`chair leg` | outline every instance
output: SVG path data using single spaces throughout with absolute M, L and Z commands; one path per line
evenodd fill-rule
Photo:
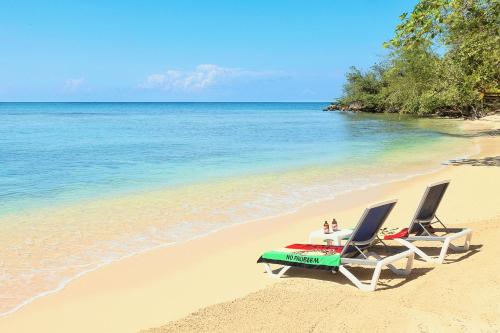
M 383 259 L 378 255 L 374 253 L 369 253 L 368 255 L 376 258 L 380 261 L 376 264 L 374 272 L 371 279 L 369 283 L 363 283 L 356 277 L 343 265 L 339 266 L 339 271 L 351 281 L 358 288 L 363 291 L 373 291 L 376 289 L 377 285 L 381 272 L 382 268 L 386 266 L 392 271 L 396 274 L 401 275 L 408 275 L 411 271 L 414 257 L 414 253 L 411 249 L 407 251 L 403 252 Z M 407 261 L 405 269 L 396 269 L 391 263 L 404 258 L 407 258 Z
M 267 273 L 270 277 L 277 278 L 281 278 L 286 271 L 292 267 L 290 266 L 283 266 L 278 273 L 274 273 L 271 267 L 268 263 L 264 263 L 264 266 Z
M 470 246 L 470 242 L 472 235 L 472 231 L 471 229 L 467 229 L 463 231 L 454 235 L 447 237 L 443 243 L 443 246 L 441 250 L 440 255 L 438 259 L 438 263 L 443 263 L 445 257 L 447 253 L 449 248 L 456 252 L 463 252 L 468 250 Z M 465 234 L 465 241 L 463 246 L 456 246 L 451 243 L 451 241 L 460 238 L 464 236 Z
M 361 290 L 364 291 L 373 291 L 377 288 L 376 287 L 381 271 L 381 266 L 377 265 L 371 280 L 370 283 L 364 283 L 362 282 L 349 271 L 347 269 L 344 265 L 339 267 L 339 271 L 346 277 L 357 287 Z
M 426 254 L 421 250 L 410 242 L 403 239 L 394 239 L 398 242 L 403 245 L 412 250 L 424 260 L 430 262 L 441 264 L 443 263 L 449 248 L 457 252 L 463 252 L 469 250 L 472 234 L 472 229 L 466 229 L 458 233 L 446 237 L 441 241 L 443 244 L 439 256 L 434 258 Z M 456 246 L 451 243 L 453 240 L 458 239 L 464 237 L 465 235 L 465 241 L 463 246 Z
M 446 255 L 451 244 L 451 239 L 447 237 L 444 241 L 441 249 L 439 257 L 436 260 L 437 263 L 442 264 L 444 261 Z
M 410 250 L 412 252 L 407 255 L 408 256 L 402 256 L 407 258 L 407 260 L 406 265 L 404 269 L 399 269 L 390 263 L 385 264 L 393 273 L 397 275 L 405 276 L 410 275 L 413 264 L 414 256 L 414 252 Z M 380 261 L 383 260 L 381 256 L 375 253 L 371 252 L 370 252 L 366 255 L 369 257 L 373 257 Z M 398 258 L 397 258 L 390 262 L 392 262 L 400 259 Z
M 465 236 L 464 246 L 456 246 L 450 243 L 450 249 L 454 250 L 452 251 L 461 252 L 466 251 L 469 249 L 472 236 L 472 231 L 471 229 L 467 229 L 460 233 L 459 234 L 460 236 L 463 232 Z M 461 237 L 457 237 L 453 239 L 460 238 Z
M 402 275 L 409 275 L 411 272 L 413 264 L 415 253 L 412 251 L 410 256 L 407 259 L 407 263 L 405 267 L 404 272 L 403 271 Z
M 428 262 L 438 262 L 438 259 L 432 257 L 423 252 L 423 251 L 414 245 L 410 242 L 403 239 L 398 238 L 394 240 L 398 242 L 402 245 L 406 247 L 411 250 L 425 261 Z

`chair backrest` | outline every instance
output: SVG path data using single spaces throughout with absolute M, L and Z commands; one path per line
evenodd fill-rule
M 363 246 L 363 247 L 371 245 L 375 240 L 379 230 L 396 204 L 397 200 L 391 200 L 371 206 L 366 208 L 363 214 L 344 247 L 341 255 L 353 251 L 353 246 Z
M 423 196 L 415 214 L 411 222 L 408 230 L 411 232 L 418 232 L 421 228 L 418 222 L 422 223 L 430 223 L 433 219 L 441 201 L 449 185 L 450 180 L 447 180 L 435 183 L 428 186 Z

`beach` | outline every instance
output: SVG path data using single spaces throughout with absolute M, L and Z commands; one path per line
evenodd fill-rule
M 0 14 L 2 42 L 0 88 L 0 333 L 100 333 L 361 331 L 386 332 L 500 332 L 499 279 L 500 167 L 500 3 L 496 1 L 328 1 L 279 3 L 274 1 L 156 1 L 140 4 L 129 1 L 39 2 L 12 2 Z
M 443 161 L 469 156 L 478 151 L 478 147 L 463 130 L 460 121 L 402 116 L 320 112 L 321 103 L 10 103 L 0 104 L 0 158 L 4 167 L 0 175 L 0 245 L 0 264 L 4 272 L 0 277 L 0 316 L 13 313 L 35 299 L 60 290 L 77 278 L 97 269 L 137 254 L 199 238 L 232 226 L 293 212 L 309 204 L 341 197 L 344 193 L 434 172 L 443 168 Z
M 498 115 L 465 124 L 477 137 L 471 138 L 481 151 L 462 163 L 458 162 L 435 171 L 344 193 L 334 199 L 309 203 L 292 212 L 241 224 L 227 226 L 204 236 L 137 254 L 95 269 L 73 280 L 62 289 L 35 299 L 18 310 L 0 318 L 0 332 L 126 332 L 206 331 L 306 331 L 324 331 L 334 329 L 353 331 L 369 329 L 376 331 L 498 331 L 500 312 L 496 300 L 500 295 L 498 286 L 500 271 L 495 263 L 500 247 L 496 241 L 500 235 L 496 225 L 500 220 L 499 191 L 500 185 L 500 170 L 497 157 L 500 153 L 498 133 Z M 261 252 L 295 242 L 305 242 L 310 231 L 321 228 L 322 222 L 335 217 L 341 227 L 354 226 L 366 206 L 389 199 L 398 198 L 398 204 L 386 222 L 386 226 L 407 227 L 427 184 L 449 178 L 452 182 L 438 211 L 439 217 L 448 225 L 474 228 L 471 250 L 464 254 L 453 254 L 445 265 L 437 266 L 416 261 L 414 270 L 408 279 L 399 279 L 384 271 L 378 291 L 364 294 L 342 277 L 326 272 L 314 272 L 297 269 L 289 271 L 286 278 L 279 280 L 269 279 L 256 261 Z
M 408 280 L 397 278 L 389 272 L 382 273 L 382 286 L 378 292 L 371 294 L 363 293 L 356 289 L 343 277 L 324 273 L 304 272 L 292 272 L 289 279 L 239 299 L 208 307 L 194 313 L 181 320 L 173 322 L 159 328 L 141 331 L 150 333 L 167 332 L 252 332 L 256 331 L 275 332 L 330 332 L 334 330 L 353 332 L 497 332 L 499 328 L 498 283 L 498 269 L 491 264 L 496 261 L 500 252 L 496 243 L 500 234 L 497 227 L 498 218 L 470 223 L 476 235 L 474 243 L 469 253 L 460 255 L 452 253 L 447 260 L 449 264 L 435 267 L 417 262 Z M 368 280 L 371 276 L 360 269 L 353 271 Z M 431 253 L 437 254 L 430 249 L 425 249 Z

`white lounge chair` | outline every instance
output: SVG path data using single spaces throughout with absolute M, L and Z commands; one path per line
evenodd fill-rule
M 330 270 L 334 272 L 339 271 L 351 281 L 355 286 L 364 291 L 375 291 L 382 268 L 387 267 L 397 275 L 408 275 L 411 271 L 414 255 L 413 250 L 409 250 L 384 258 L 373 251 L 373 244 L 377 242 L 377 233 L 396 203 L 396 199 L 369 207 L 365 211 L 350 237 L 344 246 L 336 246 L 309 244 L 293 244 L 279 250 L 266 252 L 258 259 L 257 263 L 264 263 L 266 272 L 273 277 L 279 278 L 293 266 L 316 269 Z M 357 265 L 374 267 L 374 272 L 369 283 L 363 283 L 346 268 L 353 265 Z M 407 262 L 405 269 L 398 269 L 391 264 L 407 257 Z M 284 266 L 275 274 L 269 264 L 279 264 Z
M 472 230 L 468 228 L 449 228 L 445 226 L 441 220 L 437 217 L 436 212 L 443 197 L 449 185 L 450 181 L 446 180 L 429 185 L 426 190 L 414 216 L 408 228 L 397 234 L 384 236 L 384 240 L 394 240 L 412 250 L 425 261 L 442 264 L 449 249 L 459 252 L 468 251 L 472 235 Z M 442 246 L 439 256 L 435 257 L 428 255 L 412 243 L 416 241 L 426 241 L 441 242 Z M 450 242 L 461 238 L 465 238 L 464 246 L 459 246 L 454 245 Z M 439 224 L 443 228 L 435 228 L 432 224 Z

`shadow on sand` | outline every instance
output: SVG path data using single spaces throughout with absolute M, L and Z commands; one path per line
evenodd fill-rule
M 448 255 L 446 256 L 443 265 L 451 264 L 465 260 L 470 257 L 480 252 L 483 246 L 481 243 L 476 245 L 470 245 L 469 250 L 462 252 L 456 252 L 450 249 L 448 251 Z M 419 246 L 424 252 L 430 256 L 436 257 L 440 255 L 441 247 L 433 247 L 429 246 L 427 247 Z M 391 246 L 391 252 L 397 253 L 405 250 L 407 248 L 400 246 Z M 416 255 L 415 260 L 422 262 L 426 262 Z
M 440 132 L 442 135 L 450 137 L 464 138 L 468 138 L 485 137 L 491 136 L 495 137 L 496 136 L 500 136 L 500 129 L 495 129 L 491 130 L 486 130 L 478 131 L 471 133 L 450 133 Z
M 345 276 L 338 272 L 333 274 L 331 271 L 315 270 L 297 267 L 292 267 L 281 279 L 293 278 L 296 279 L 312 279 L 347 285 L 355 287 Z M 411 274 L 407 276 L 400 276 L 396 275 L 388 269 L 383 269 L 380 275 L 377 287 L 377 290 L 387 290 L 396 288 L 426 274 L 434 268 L 431 267 L 417 268 L 413 268 Z M 368 282 L 371 280 L 373 273 L 373 268 L 367 267 L 353 266 L 348 269 L 352 273 L 363 282 Z M 273 271 L 278 272 L 279 268 Z M 397 280 L 397 284 L 393 282 Z
M 379 279 L 377 290 L 386 290 L 393 289 L 412 281 L 430 272 L 433 268 L 435 264 L 429 263 L 429 267 L 413 267 L 411 274 L 408 276 L 397 276 L 388 269 L 383 269 Z M 340 273 L 333 274 L 329 271 L 308 269 L 296 267 L 292 267 L 282 278 L 295 278 L 314 279 L 324 281 L 329 281 L 345 285 L 352 285 L 352 283 Z M 471 245 L 468 251 L 464 252 L 455 252 L 449 249 L 449 253 L 452 257 L 448 256 L 443 264 L 452 264 L 466 259 L 480 252 L 482 245 Z M 362 281 L 368 282 L 371 278 L 373 273 L 373 268 L 354 266 L 348 269 Z M 439 255 L 441 247 L 424 247 L 423 249 L 428 255 L 435 256 Z M 407 250 L 406 248 L 398 246 L 390 246 L 391 251 L 384 254 L 389 255 Z M 272 271 L 275 273 L 279 272 L 280 267 Z M 417 255 L 414 259 L 423 262 Z M 396 283 L 392 283 L 396 280 L 400 280 Z M 383 251 L 376 251 L 379 253 L 385 252 Z M 404 260 L 400 262 L 406 263 Z M 461 255 L 458 257 L 454 256 Z M 390 284 L 386 282 L 391 282 Z
M 477 159 L 467 159 L 451 160 L 446 163 L 442 163 L 445 165 L 450 165 L 457 166 L 461 165 L 482 166 L 493 166 L 500 167 L 500 156 L 494 156 L 492 157 L 488 157 Z

